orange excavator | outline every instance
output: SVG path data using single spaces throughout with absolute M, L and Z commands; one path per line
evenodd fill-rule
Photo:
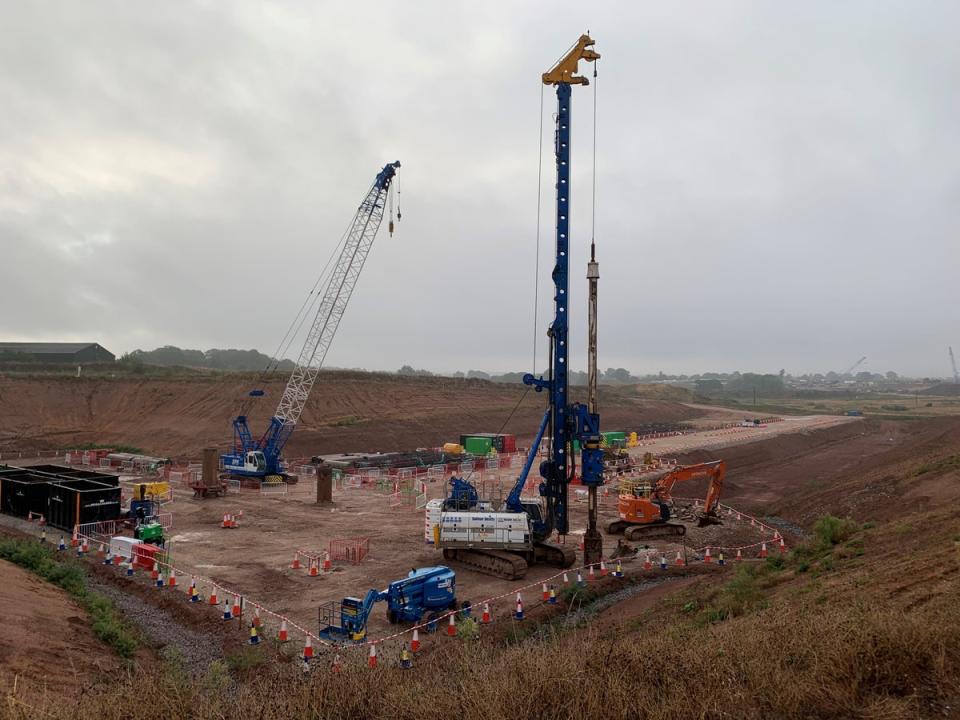
M 611 534 L 624 533 L 625 538 L 631 541 L 667 537 L 678 537 L 686 534 L 686 524 L 671 522 L 672 489 L 676 483 L 706 478 L 710 480 L 703 510 L 697 517 L 699 527 L 722 523 L 717 513 L 717 508 L 726 470 L 725 460 L 714 461 L 679 467 L 657 478 L 652 484 L 640 482 L 622 483 L 618 498 L 618 509 L 619 519 L 608 525 L 607 532 Z

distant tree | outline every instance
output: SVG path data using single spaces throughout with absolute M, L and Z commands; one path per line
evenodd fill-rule
M 453 373 L 452 372 L 451 377 L 456 378 L 464 378 L 466 374 L 462 371 L 457 371 Z
M 889 381 L 896 381 L 899 379 L 899 375 L 893 371 L 889 371 L 885 373 L 885 378 Z
M 611 384 L 626 384 L 637 381 L 625 368 L 608 368 L 602 375 L 600 379 L 603 382 Z
M 397 372 L 398 375 L 411 376 L 415 375 L 416 373 L 415 369 L 409 365 L 403 365 Z
M 466 376 L 467 378 L 486 379 L 490 379 L 490 375 L 486 372 L 475 370 L 468 370 Z
M 702 378 L 695 383 L 695 393 L 706 396 L 714 396 L 722 394 L 724 390 L 723 383 L 718 379 L 712 378 L 704 379 Z
M 855 377 L 857 381 L 864 382 L 868 382 L 873 379 L 873 374 L 868 371 L 862 371 L 857 373 Z

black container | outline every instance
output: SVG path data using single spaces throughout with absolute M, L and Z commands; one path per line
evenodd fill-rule
M 47 464 L 31 466 L 26 469 L 31 472 L 50 476 L 56 479 L 62 480 L 71 479 L 87 479 L 91 480 L 112 486 L 119 486 L 119 476 L 114 474 L 104 473 L 98 471 L 72 467 Z
M 50 478 L 15 469 L 10 470 L 0 470 L 0 509 L 4 513 L 20 517 L 27 517 L 31 512 L 38 515 L 46 515 Z
M 49 492 L 47 508 L 47 521 L 50 525 L 66 530 L 72 530 L 75 525 L 119 519 L 121 511 L 120 488 L 88 479 L 73 479 L 48 483 Z

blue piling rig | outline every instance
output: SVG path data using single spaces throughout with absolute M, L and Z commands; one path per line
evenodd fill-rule
M 587 78 L 576 75 L 579 60 L 594 61 L 601 56 L 591 49 L 595 42 L 587 35 L 582 35 L 571 51 L 543 76 L 543 83 L 556 86 L 558 104 L 555 137 L 556 179 L 556 241 L 555 264 L 552 272 L 555 314 L 548 330 L 550 360 L 547 378 L 527 373 L 522 381 L 539 392 L 548 392 L 548 406 L 517 485 L 506 503 L 511 510 L 520 511 L 519 496 L 545 432 L 550 436 L 550 457 L 539 465 L 542 480 L 538 490 L 545 501 L 545 517 L 534 521 L 533 533 L 539 540 L 555 532 L 563 536 L 569 532 L 568 504 L 568 486 L 575 473 L 576 460 L 572 448 L 572 440 L 579 440 L 581 447 L 581 480 L 586 487 L 603 485 L 603 453 L 600 447 L 600 418 L 585 405 L 568 402 L 569 347 L 569 241 L 571 184 L 570 159 L 572 108 L 572 85 L 589 85 Z

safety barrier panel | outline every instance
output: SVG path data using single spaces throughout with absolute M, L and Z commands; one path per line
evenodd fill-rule
M 344 561 L 354 564 L 359 564 L 369 553 L 369 537 L 353 537 L 355 538 L 334 539 L 329 542 L 329 554 L 332 561 Z

